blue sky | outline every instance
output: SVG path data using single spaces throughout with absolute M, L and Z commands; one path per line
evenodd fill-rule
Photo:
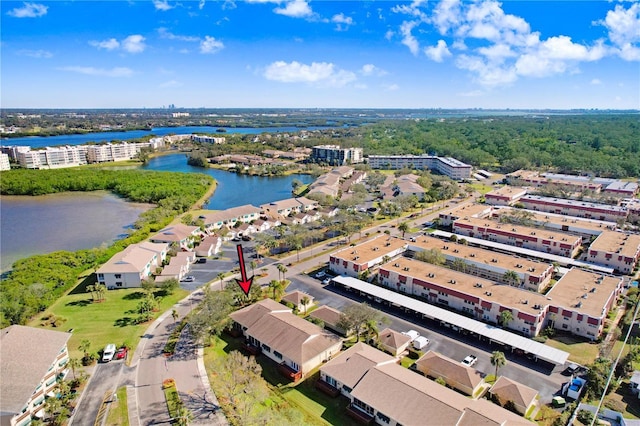
M 438 0 L 405 2 L 397 1 L 259 0 L 243 1 L 186 0 L 76 1 L 1 1 L 1 106 L 7 108 L 154 108 L 175 103 L 176 107 L 437 108 L 573 108 L 640 109 L 640 1 L 476 1 Z

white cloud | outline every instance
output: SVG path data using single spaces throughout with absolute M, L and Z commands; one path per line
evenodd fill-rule
M 200 42 L 200 52 L 204 54 L 212 54 L 216 53 L 224 48 L 223 42 L 213 37 L 209 36 L 205 36 L 205 39 Z
M 227 10 L 236 9 L 237 7 L 235 1 L 231 0 L 225 0 L 223 4 L 222 5 L 222 10 Z
M 372 64 L 366 64 L 361 68 L 360 73 L 365 76 L 373 76 L 371 75 L 379 76 L 383 76 L 387 74 L 388 73 L 384 70 L 379 68 Z
M 89 41 L 90 45 L 99 49 L 112 50 L 118 49 L 120 47 L 120 43 L 114 38 L 111 38 L 106 40 L 100 41 Z
M 385 34 L 385 39 L 390 40 L 392 39 L 395 34 L 396 33 L 392 30 L 388 30 Z
M 514 82 L 518 77 L 513 67 L 502 67 L 490 62 L 479 56 L 476 56 L 463 54 L 458 56 L 456 60 L 456 64 L 459 68 L 471 71 L 474 76 L 474 80 L 483 86 L 492 87 L 503 85 L 507 85 Z
M 31 18 L 40 17 L 46 15 L 49 7 L 41 4 L 24 2 L 22 7 L 18 7 L 11 10 L 7 12 L 7 15 L 18 18 Z
M 336 30 L 340 31 L 344 31 L 348 30 L 349 26 L 353 25 L 354 23 L 353 18 L 348 16 L 346 16 L 342 13 L 334 15 L 331 19 L 331 22 L 336 23 Z
M 166 39 L 183 41 L 190 42 L 196 42 L 200 41 L 200 37 L 190 36 L 178 35 L 174 34 L 167 29 L 167 28 L 162 27 L 157 30 L 160 37 Z
M 129 53 L 140 53 L 144 51 L 146 47 L 144 43 L 145 39 L 142 35 L 130 35 L 122 41 L 121 46 L 122 44 L 122 49 Z
M 602 83 L 600 79 L 595 78 L 591 80 L 590 84 L 593 85 L 601 85 Z
M 124 67 L 116 67 L 109 69 L 90 67 L 73 66 L 64 67 L 58 68 L 63 71 L 67 71 L 93 76 L 116 77 L 130 77 L 135 73 L 130 68 Z
M 400 28 L 400 32 L 403 36 L 402 43 L 407 46 L 413 55 L 417 55 L 419 51 L 419 43 L 412 33 L 413 28 L 418 25 L 418 21 L 406 21 L 402 23 Z
M 623 5 L 616 5 L 615 9 L 608 11 L 604 20 L 596 23 L 606 27 L 609 32 L 609 39 L 616 45 L 621 47 L 627 44 L 640 41 L 640 3 L 634 3 L 626 10 Z
M 399 86 L 396 84 L 390 84 L 388 85 L 384 85 L 383 88 L 384 90 L 389 91 L 395 91 L 399 89 Z
M 434 24 L 442 36 L 445 35 L 449 30 L 450 28 L 455 27 L 459 24 L 462 18 L 461 15 L 461 8 L 459 0 L 442 0 L 435 8 L 432 16 L 430 22 Z
M 452 55 L 447 46 L 447 43 L 443 40 L 439 40 L 436 46 L 429 46 L 424 49 L 424 54 L 431 59 L 436 62 L 443 62 L 444 58 Z
M 353 72 L 337 69 L 333 63 L 321 62 L 314 62 L 309 65 L 303 64 L 296 61 L 289 63 L 282 61 L 276 61 L 267 66 L 263 75 L 269 80 L 287 83 L 308 83 L 323 86 L 338 87 L 342 87 L 356 80 L 356 76 Z
M 53 55 L 51 52 L 44 50 L 21 50 L 17 52 L 18 55 L 25 56 L 38 59 L 47 59 L 53 57 Z
M 397 5 L 391 8 L 391 11 L 395 13 L 410 15 L 420 19 L 421 20 L 426 20 L 426 15 L 420 8 L 421 5 L 426 4 L 427 0 L 415 0 L 409 5 Z
M 164 82 L 159 85 L 160 88 L 169 88 L 182 87 L 183 85 L 183 83 L 176 80 L 170 80 L 165 82 Z
M 167 11 L 175 7 L 170 5 L 169 6 L 168 0 L 153 0 L 153 4 L 156 10 L 165 11 Z
M 274 13 L 292 17 L 298 18 L 301 17 L 308 17 L 314 14 L 306 0 L 293 0 L 286 3 L 284 7 L 279 7 L 274 9 Z

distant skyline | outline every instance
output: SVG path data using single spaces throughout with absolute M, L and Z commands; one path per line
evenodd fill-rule
M 76 1 L 4 1 L 0 2 L 1 24 L 0 106 L 8 108 L 158 108 L 172 104 L 179 108 L 347 108 L 640 109 L 640 1 L 472 1 L 440 0 L 404 2 L 400 1 L 257 0 L 241 1 L 184 0 Z

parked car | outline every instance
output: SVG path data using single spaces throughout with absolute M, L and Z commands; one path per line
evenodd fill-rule
M 331 278 L 327 277 L 328 278 L 325 278 L 322 282 L 323 285 L 327 285 L 331 282 Z
M 245 241 L 251 241 L 252 239 L 252 237 L 248 235 L 244 235 L 243 237 L 242 235 L 242 240 Z
M 102 362 L 107 362 L 111 361 L 114 357 L 116 351 L 116 347 L 115 344 L 108 344 L 104 349 L 103 351 Z
M 193 276 L 186 276 L 180 281 L 185 282 L 191 282 L 195 281 L 195 277 Z
M 315 276 L 317 279 L 321 279 L 325 277 L 326 275 L 327 274 L 323 271 L 318 272 Z
M 128 351 L 129 350 L 125 347 L 122 347 L 118 349 L 115 355 L 115 358 L 118 359 L 126 359 Z
M 472 367 L 477 361 L 477 357 L 473 355 L 469 355 L 463 359 L 462 364 L 467 366 Z
M 196 261 L 196 263 L 202 264 L 207 262 L 207 259 L 205 258 L 198 258 Z

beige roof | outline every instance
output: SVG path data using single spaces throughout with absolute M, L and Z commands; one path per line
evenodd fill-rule
M 204 218 L 204 223 L 208 225 L 215 224 L 227 221 L 241 218 L 245 216 L 256 214 L 260 214 L 261 209 L 252 205 L 246 204 L 248 205 L 244 205 L 220 211 L 209 213 L 203 214 Z
M 266 204 L 261 205 L 261 208 L 265 210 L 277 211 L 287 209 L 299 208 L 309 206 L 317 205 L 317 202 L 311 200 L 305 197 L 295 197 L 297 198 L 292 198 L 276 201 Z
M 281 301 L 287 301 L 292 303 L 297 306 L 301 304 L 302 303 L 302 299 L 305 297 L 309 299 L 309 301 L 308 305 L 311 305 L 313 303 L 314 297 L 306 293 L 299 291 L 296 290 L 283 296 Z
M 248 328 L 245 333 L 270 347 L 273 351 L 277 351 L 301 366 L 321 353 L 341 344 L 342 340 L 334 334 L 328 332 L 314 324 L 299 317 L 289 312 L 273 312 L 265 315 Z
M 315 318 L 321 320 L 326 324 L 335 326 L 339 321 L 342 314 L 339 310 L 330 307 L 325 305 L 326 306 L 321 306 L 316 309 L 309 314 L 310 317 Z
M 485 194 L 485 197 L 505 197 L 512 198 L 526 194 L 526 189 L 521 187 L 513 186 L 506 186 L 506 185 L 491 191 Z
M 416 363 L 420 371 L 426 372 L 431 376 L 436 378 L 440 377 L 445 378 L 469 388 L 474 389 L 483 381 L 482 375 L 476 369 L 463 365 L 459 362 L 433 351 L 427 351 Z
M 245 327 L 250 327 L 258 321 L 264 316 L 272 312 L 291 312 L 291 309 L 271 299 L 264 299 L 260 301 L 232 313 L 229 315 L 233 320 Z
M 600 318 L 605 315 L 604 308 L 611 297 L 612 292 L 621 285 L 622 277 L 616 277 L 593 272 L 577 268 L 572 268 L 569 272 L 564 275 L 553 287 L 547 294 L 553 300 L 547 303 L 588 314 L 595 318 Z
M 0 412 L 14 414 L 20 412 L 44 377 L 71 336 L 70 333 L 56 331 L 19 325 L 13 325 L 0 330 Z
M 598 231 L 602 231 L 608 229 L 614 229 L 616 225 L 614 222 L 604 221 L 593 219 L 582 218 L 552 213 L 520 209 L 516 210 L 509 207 L 501 207 L 501 208 L 493 210 L 492 215 L 495 217 L 512 214 L 517 211 L 526 211 L 531 217 L 532 222 L 543 225 L 547 223 L 563 226 L 566 225 L 570 229 L 573 227 L 581 228 Z
M 503 269 L 515 271 L 521 273 L 527 273 L 533 276 L 539 275 L 554 267 L 549 263 L 545 263 L 481 248 L 456 243 L 429 236 L 418 237 L 415 242 L 410 243 L 410 246 L 416 246 L 424 250 L 439 249 L 445 256 L 449 256 L 472 262 L 482 263 Z
M 471 405 L 464 411 L 473 413 L 478 416 L 498 421 L 501 426 L 531 426 L 534 424 L 517 414 L 507 410 L 493 403 L 486 399 L 480 399 L 476 400 L 473 400 Z
M 124 249 L 123 251 L 117 253 L 97 270 L 98 273 L 139 273 L 143 271 L 148 263 L 149 263 L 158 252 L 154 250 L 147 249 L 136 244 L 132 244 Z M 155 244 L 158 246 L 167 246 L 164 244 Z
M 512 401 L 515 405 L 526 408 L 533 402 L 538 394 L 536 390 L 520 383 L 510 379 L 505 376 L 500 376 L 490 390 L 491 393 L 497 396 L 503 401 Z
M 343 384 L 353 389 L 362 378 L 371 368 L 388 363 L 395 363 L 398 361 L 393 357 L 362 342 L 358 342 L 338 356 L 331 360 L 321 367 L 322 372 Z
M 469 405 L 470 400 L 462 395 L 420 375 L 396 364 L 387 364 L 370 369 L 354 388 L 351 395 L 404 425 L 430 424 L 437 425 L 456 425 L 465 407 Z
M 379 333 L 379 339 L 380 343 L 390 348 L 397 349 L 408 344 L 411 340 L 411 337 L 408 336 L 396 331 L 389 328 L 386 328 Z
M 606 252 L 633 258 L 637 255 L 640 250 L 640 234 L 627 234 L 619 232 L 605 230 L 591 244 L 589 250 L 593 250 Z
M 347 247 L 332 254 L 331 256 L 338 259 L 351 261 L 360 264 L 368 263 L 376 259 L 393 252 L 406 246 L 407 242 L 399 238 L 383 236 L 379 236 L 370 240 L 352 247 Z M 354 260 L 356 256 L 358 259 Z
M 450 215 L 456 217 L 483 217 L 488 214 L 493 210 L 492 206 L 487 205 L 483 204 L 469 204 L 453 208 L 447 212 L 441 213 L 441 215 Z
M 543 239 L 552 240 L 569 244 L 581 244 L 581 237 L 571 235 L 566 233 L 558 232 L 532 227 L 510 224 L 502 224 L 493 220 L 469 217 L 456 219 L 456 223 L 461 223 L 484 228 L 488 230 L 497 230 L 501 232 L 505 232 L 511 234 L 525 236 L 535 236 L 539 239 Z
M 152 240 L 168 242 L 180 242 L 193 235 L 195 231 L 196 231 L 200 228 L 196 226 L 190 226 L 182 224 L 176 224 L 165 228 L 161 230 L 156 234 L 150 238 Z

